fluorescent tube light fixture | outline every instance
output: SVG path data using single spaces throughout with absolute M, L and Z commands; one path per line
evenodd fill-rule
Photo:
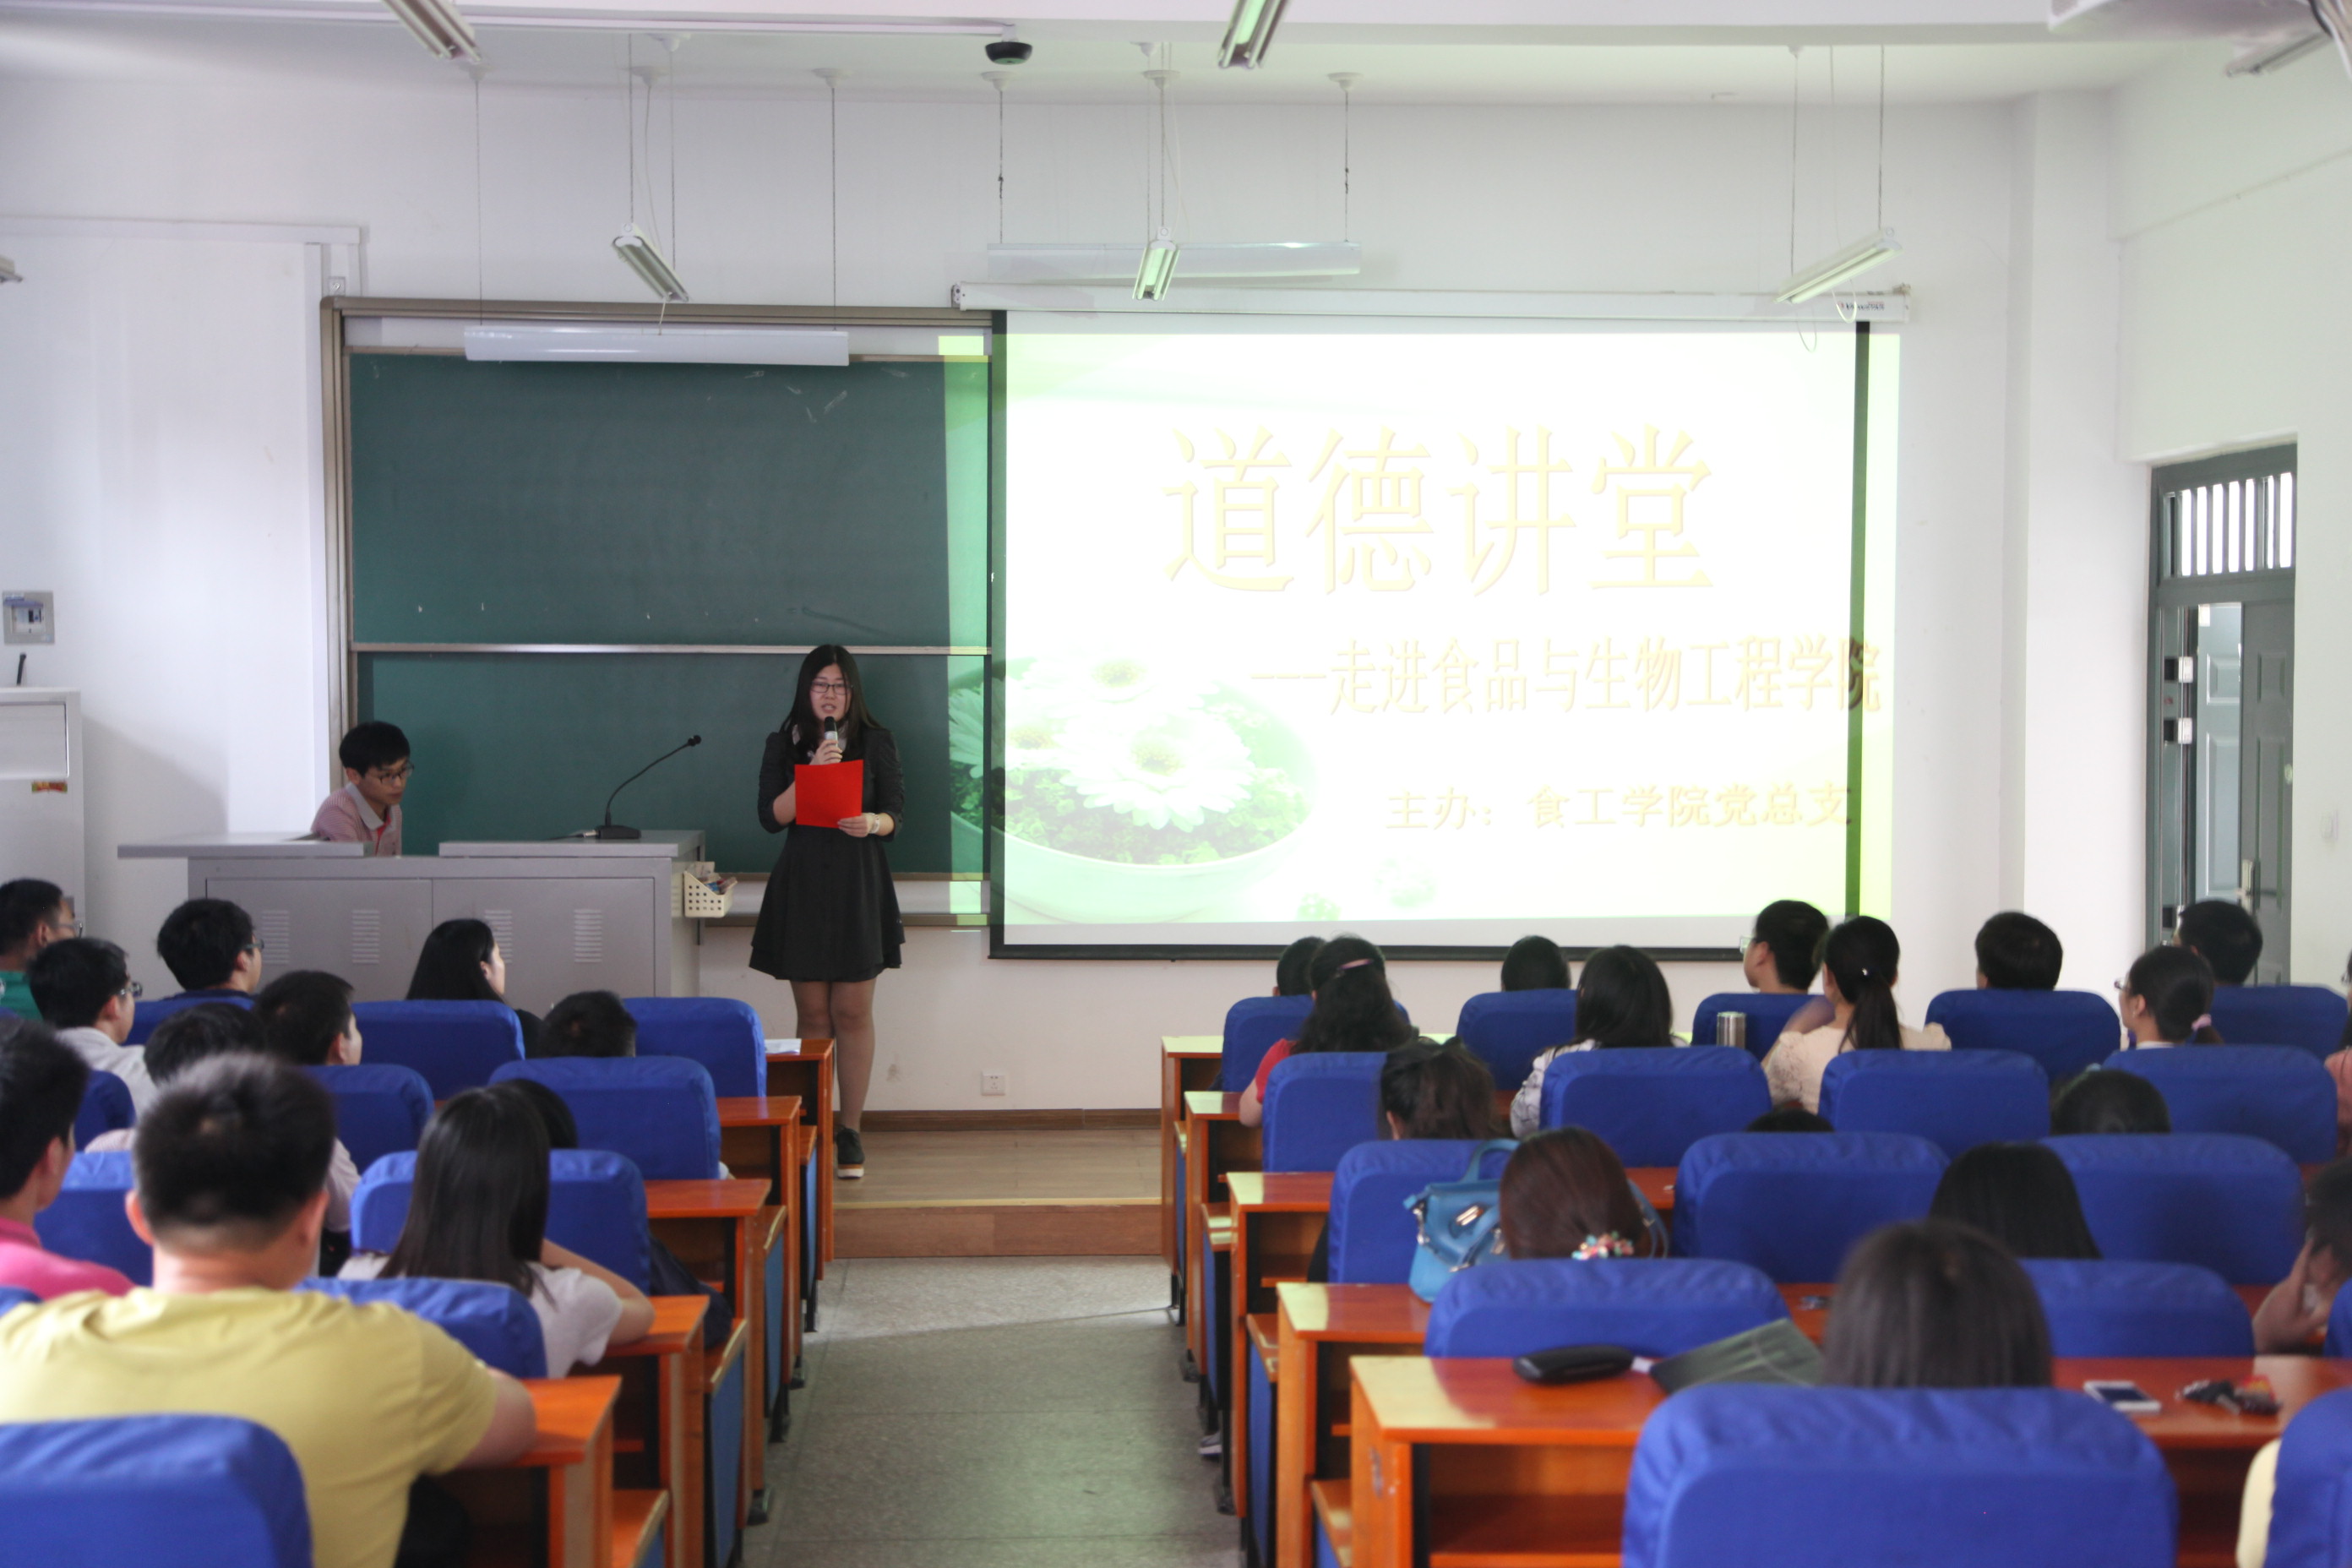
M 1138 300 L 1157 301 L 1164 296 L 1171 285 L 1176 269 L 1180 249 L 1164 227 L 1144 248 L 1132 295 Z
M 642 231 L 633 224 L 613 241 L 613 247 L 627 266 L 659 297 L 668 303 L 683 303 L 688 300 L 688 291 L 665 257 Z
M 1236 0 L 1233 16 L 1220 46 L 1218 57 L 1219 68 L 1256 68 L 1264 60 L 1286 5 L 1286 0 Z
M 1775 293 L 1778 303 L 1798 304 L 1825 293 L 1902 251 L 1893 228 L 1883 228 L 1853 245 L 1790 276 Z
M 436 58 L 480 64 L 483 57 L 469 24 L 455 6 L 443 0 L 384 0 L 387 6 Z
M 0 256 L 0 284 L 23 281 L 21 275 L 16 269 L 16 265 L 10 258 Z
M 2262 75 L 2280 68 L 2326 45 L 2330 39 L 2324 30 L 2282 38 L 2271 38 L 2244 46 L 2224 67 L 2224 76 Z
M 846 366 L 849 360 L 847 332 L 840 330 L 675 326 L 661 329 L 599 323 L 488 323 L 464 328 L 465 357 L 477 362 L 715 363 L 725 364 Z

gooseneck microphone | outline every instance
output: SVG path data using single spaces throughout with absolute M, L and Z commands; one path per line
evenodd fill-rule
M 588 837 L 598 841 L 623 841 L 642 839 L 643 832 L 635 826 L 615 824 L 612 819 L 613 804 L 623 790 L 654 767 L 682 751 L 700 744 L 703 739 L 698 734 L 689 736 L 683 743 L 663 753 L 622 782 L 608 797 L 602 824 L 589 832 Z

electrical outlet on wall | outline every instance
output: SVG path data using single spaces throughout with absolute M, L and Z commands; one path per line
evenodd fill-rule
M 981 1093 L 985 1096 L 1003 1096 L 1008 1093 L 1007 1074 L 999 1068 L 982 1071 Z

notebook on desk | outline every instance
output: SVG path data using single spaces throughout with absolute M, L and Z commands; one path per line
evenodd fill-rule
M 1654 1379 L 1669 1394 L 1704 1384 L 1732 1383 L 1819 1386 L 1824 1380 L 1824 1361 L 1819 1349 L 1787 1318 L 1658 1361 L 1648 1369 Z

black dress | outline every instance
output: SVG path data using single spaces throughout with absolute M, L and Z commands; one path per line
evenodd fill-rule
M 763 829 L 785 834 L 785 842 L 772 872 L 751 943 L 750 967 L 785 981 L 852 983 L 874 979 L 883 969 L 899 967 L 904 931 L 884 844 L 903 818 L 904 793 L 898 753 L 890 731 L 874 726 L 859 732 L 844 759 L 865 762 L 863 810 L 890 816 L 891 833 L 856 838 L 835 827 L 781 824 L 773 814 L 773 801 L 793 781 L 792 768 L 813 756 L 816 744 L 797 745 L 782 731 L 768 736 L 761 770 L 757 812 Z

